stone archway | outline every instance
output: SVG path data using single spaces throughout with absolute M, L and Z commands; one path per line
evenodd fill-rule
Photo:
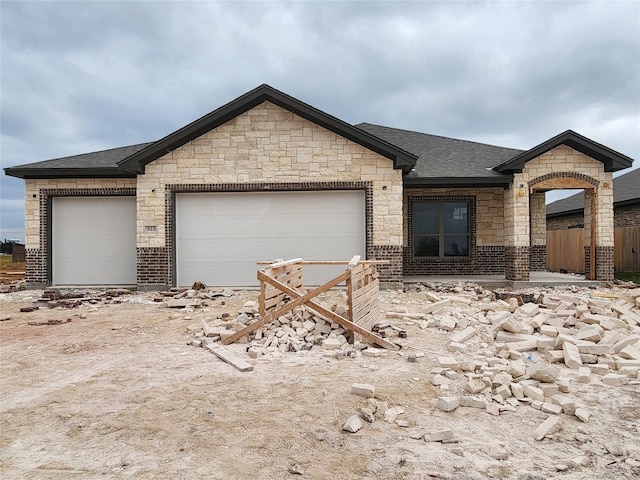
M 600 205 L 598 195 L 599 180 L 584 174 L 572 172 L 553 172 L 534 178 L 528 182 L 530 201 L 530 271 L 541 271 L 546 270 L 546 217 L 545 194 L 548 190 L 569 189 L 582 189 L 584 193 L 584 253 L 585 277 L 591 280 L 597 279 L 602 280 L 611 278 L 614 272 L 608 272 L 608 263 L 612 262 L 613 251 L 609 260 L 608 252 L 602 252 L 598 245 L 598 210 L 605 207 Z

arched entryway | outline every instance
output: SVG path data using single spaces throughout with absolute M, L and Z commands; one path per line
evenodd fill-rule
M 600 181 L 587 175 L 571 172 L 553 172 L 533 179 L 528 182 L 530 201 L 530 271 L 546 271 L 547 240 L 545 194 L 551 190 L 574 189 L 582 189 L 584 193 L 584 220 L 583 241 L 572 247 L 584 249 L 578 253 L 584 255 L 584 273 L 586 278 L 590 280 L 602 279 L 607 276 L 606 255 L 597 255 L 598 210 L 599 210 L 598 188 Z M 598 269 L 599 263 L 606 263 Z

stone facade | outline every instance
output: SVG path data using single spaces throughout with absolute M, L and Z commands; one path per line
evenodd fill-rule
M 137 179 L 70 179 L 26 180 L 26 240 L 32 283 L 45 283 L 48 276 L 47 218 L 49 205 L 48 198 L 53 195 L 137 195 L 137 257 L 138 285 L 142 288 L 161 288 L 172 284 L 175 278 L 173 234 L 173 196 L 178 191 L 220 192 L 224 191 L 321 190 L 360 189 L 365 191 L 367 228 L 366 241 L 367 257 L 389 260 L 391 265 L 381 268 L 380 282 L 398 284 L 402 282 L 402 191 L 402 171 L 394 168 L 391 160 L 269 102 L 264 102 L 148 164 Z
M 585 188 L 585 226 L 590 223 L 592 212 L 596 222 L 595 243 L 597 250 L 603 253 L 597 258 L 603 263 L 602 268 L 596 267 L 603 280 L 613 275 L 613 249 L 599 247 L 613 247 L 614 236 L 613 225 L 613 203 L 612 174 L 605 171 L 602 163 L 567 146 L 560 145 L 526 163 L 521 173 L 514 174 L 514 179 L 510 187 L 505 193 L 505 222 L 507 254 L 506 279 L 515 281 L 528 280 L 529 271 L 540 268 L 542 251 L 546 236 L 541 234 L 546 225 L 539 195 L 545 190 L 559 188 Z M 591 195 L 595 196 L 595 213 L 591 211 Z M 587 227 L 585 231 L 586 238 L 590 238 L 590 232 Z M 528 258 L 524 259 L 523 252 L 526 248 Z M 604 258 L 611 251 L 611 259 Z M 610 264 L 611 272 L 606 271 Z

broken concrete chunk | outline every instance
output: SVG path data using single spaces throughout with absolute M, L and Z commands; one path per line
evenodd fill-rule
M 559 369 L 554 366 L 541 363 L 537 363 L 530 366 L 527 370 L 527 374 L 532 378 L 541 382 L 548 383 L 552 383 L 559 379 Z
M 476 329 L 470 326 L 455 334 L 450 337 L 451 342 L 459 343 L 463 343 L 471 338 L 476 335 Z

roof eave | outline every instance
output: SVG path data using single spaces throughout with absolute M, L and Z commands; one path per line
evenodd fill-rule
M 9 167 L 4 169 L 6 175 L 18 178 L 27 179 L 71 178 L 135 178 L 136 174 L 116 168 L 59 168 L 33 169 Z
M 500 178 L 490 177 L 432 177 L 428 178 L 414 177 L 404 177 L 403 182 L 404 186 L 410 188 L 439 188 L 447 186 L 452 187 L 493 187 L 508 188 L 512 180 L 511 177 Z
M 273 103 L 279 106 L 363 146 L 392 160 L 395 168 L 407 171 L 414 167 L 418 157 L 324 112 L 285 94 L 267 85 L 262 85 L 174 132 L 151 145 L 117 163 L 121 169 L 137 174 L 144 173 L 144 167 L 149 163 L 230 120 L 266 101 Z

